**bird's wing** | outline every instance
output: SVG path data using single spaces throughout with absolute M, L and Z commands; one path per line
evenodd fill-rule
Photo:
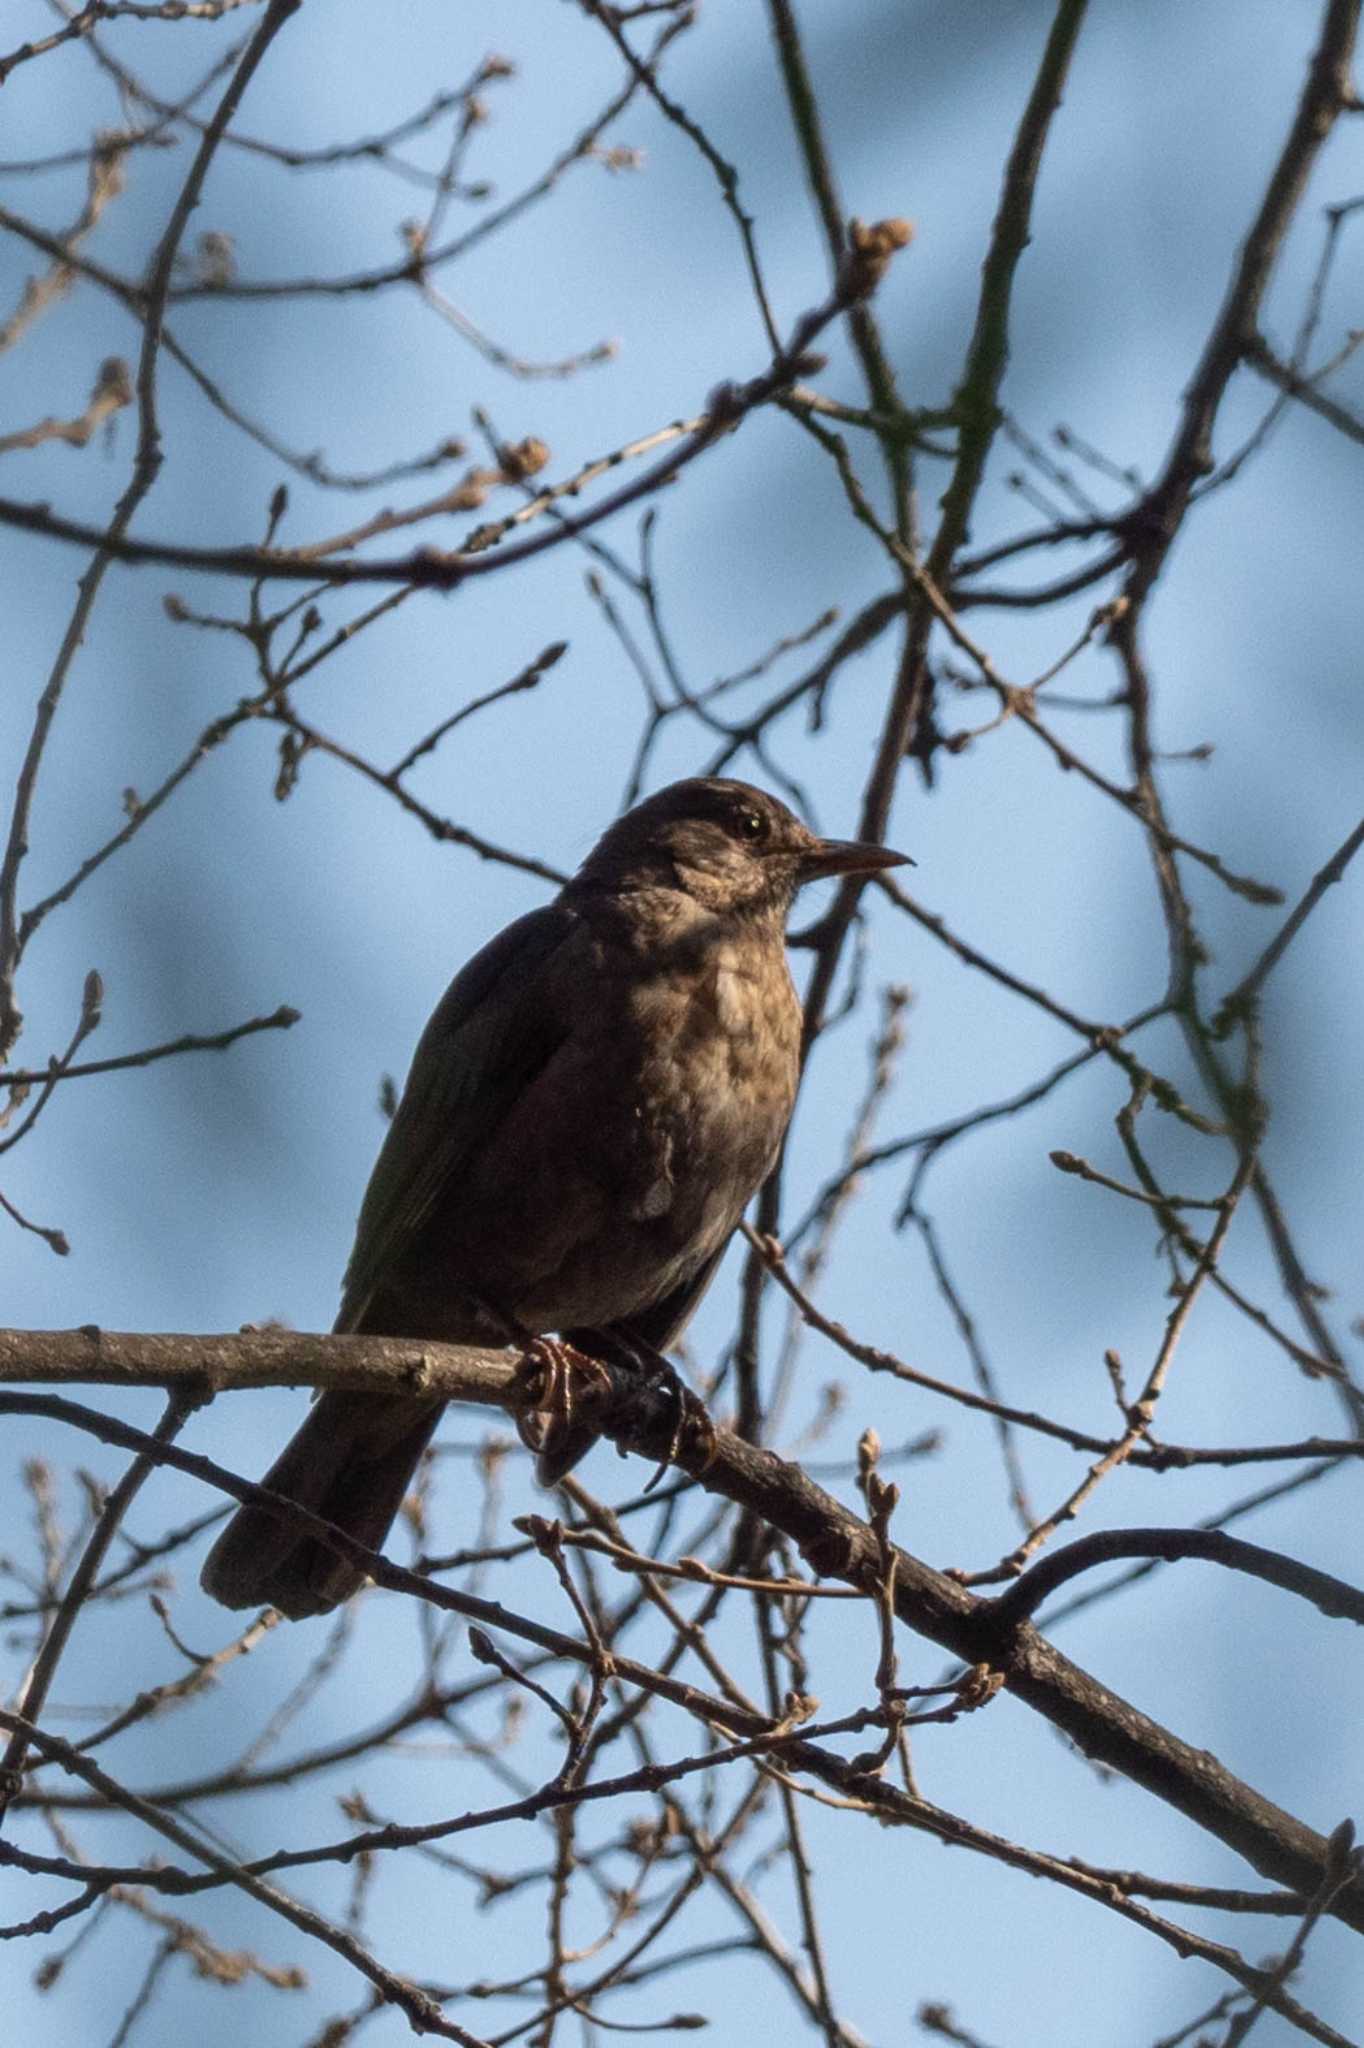
M 356 1239 L 345 1277 L 337 1330 L 356 1330 L 373 1295 L 395 1271 L 450 1177 L 460 1172 L 489 1139 L 523 1089 L 545 1065 L 568 1033 L 565 1023 L 545 997 L 549 961 L 582 929 L 579 918 L 568 908 L 556 903 L 517 919 L 470 960 L 447 989 L 418 1043 L 404 1091 L 371 1176 L 358 1219 Z

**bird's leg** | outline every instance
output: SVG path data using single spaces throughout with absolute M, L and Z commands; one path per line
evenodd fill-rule
M 536 1332 L 485 1296 L 467 1294 L 466 1305 L 508 1344 L 521 1351 L 520 1371 L 530 1404 L 516 1416 L 516 1427 L 523 1442 L 536 1456 L 537 1477 L 542 1485 L 555 1485 L 595 1442 L 597 1432 L 576 1418 L 577 1390 L 585 1383 L 598 1393 L 610 1391 L 610 1375 L 605 1365 L 567 1337 L 557 1338 Z
M 703 1453 L 703 1466 L 709 1463 L 716 1446 L 716 1429 L 703 1402 L 686 1384 L 670 1361 L 628 1323 L 619 1323 L 607 1329 L 573 1332 L 574 1338 L 599 1350 L 608 1360 L 638 1374 L 649 1389 L 663 1393 L 675 1403 L 675 1421 L 666 1452 L 644 1489 L 651 1492 L 678 1457 L 689 1437 Z
M 517 1428 L 523 1442 L 537 1455 L 537 1476 L 544 1485 L 556 1484 L 595 1441 L 596 1432 L 577 1420 L 578 1393 L 583 1383 L 598 1391 L 609 1391 L 610 1375 L 603 1363 L 569 1340 L 544 1336 L 529 1337 L 522 1346 L 522 1368 L 536 1375 L 533 1405 L 517 1417 Z

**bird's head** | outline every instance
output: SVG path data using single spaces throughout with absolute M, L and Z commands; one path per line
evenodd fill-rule
M 808 881 L 845 873 L 869 873 L 904 863 L 908 857 L 876 844 L 823 839 L 812 832 L 777 798 L 749 784 L 725 778 L 694 778 L 671 784 L 626 813 L 608 829 L 580 869 L 575 881 L 583 886 L 624 891 L 651 886 L 681 890 L 715 914 L 785 913 L 798 889 Z

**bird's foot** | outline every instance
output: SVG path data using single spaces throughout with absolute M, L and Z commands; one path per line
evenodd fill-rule
M 639 1375 L 642 1392 L 662 1394 L 674 1405 L 674 1419 L 667 1450 L 644 1489 L 648 1492 L 658 1485 L 670 1467 L 681 1459 L 683 1452 L 699 1454 L 702 1472 L 715 1454 L 717 1439 L 714 1425 L 703 1402 L 683 1381 L 676 1369 L 664 1355 L 624 1325 L 600 1334 L 602 1354 Z
M 685 1450 L 700 1457 L 700 1471 L 704 1472 L 715 1455 L 718 1442 L 715 1426 L 703 1402 L 681 1379 L 670 1365 L 666 1374 L 655 1374 L 651 1383 L 668 1394 L 675 1402 L 676 1416 L 667 1451 L 644 1488 L 646 1494 L 654 1489 Z
M 538 1336 L 525 1345 L 522 1357 L 523 1370 L 534 1377 L 532 1406 L 516 1419 L 522 1441 L 536 1454 L 536 1477 L 542 1485 L 552 1486 L 568 1473 L 595 1441 L 597 1432 L 579 1418 L 577 1411 L 584 1386 L 598 1393 L 609 1391 L 611 1380 L 607 1368 L 597 1359 L 567 1340 Z

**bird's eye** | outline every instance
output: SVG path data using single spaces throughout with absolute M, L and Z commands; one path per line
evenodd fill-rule
M 762 813 L 755 811 L 748 811 L 740 814 L 738 821 L 739 836 L 749 841 L 756 842 L 766 838 L 769 830 L 769 821 Z

